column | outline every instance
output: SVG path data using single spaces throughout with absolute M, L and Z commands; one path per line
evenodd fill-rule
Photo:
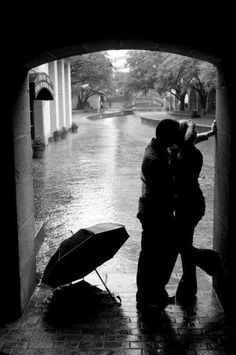
M 66 127 L 69 128 L 71 127 L 72 121 L 72 113 L 71 94 L 71 75 L 70 66 L 70 62 L 69 60 L 65 60 L 65 102 L 66 120 Z
M 236 161 L 234 145 L 235 139 L 235 126 L 233 123 L 235 119 L 234 97 L 234 90 L 235 66 L 232 58 L 231 62 L 224 62 L 217 72 L 216 111 L 217 128 L 215 160 L 215 184 L 214 207 L 214 242 L 213 240 L 214 249 L 218 251 L 222 260 L 224 269 L 224 273 L 213 278 L 213 284 L 218 296 L 226 311 L 230 316 L 235 317 L 236 313 L 234 305 L 234 283 L 236 263 L 235 252 L 236 248 L 234 220 L 236 219 L 233 187 L 235 183 L 233 168 L 233 162 Z
M 2 78 L 6 90 L 10 90 L 11 94 L 7 96 L 5 103 L 5 134 L 3 161 L 2 187 L 5 191 L 2 195 L 2 204 L 3 208 L 1 213 L 3 222 L 2 227 L 2 236 L 0 239 L 0 248 L 2 252 L 0 260 L 0 278 L 1 282 L 0 303 L 0 309 L 1 319 L 12 319 L 18 317 L 23 311 L 27 305 L 31 297 L 35 287 L 36 262 L 35 261 L 34 238 L 35 234 L 34 225 L 33 177 L 32 176 L 32 155 L 30 125 L 29 92 L 29 87 L 27 71 L 21 67 L 17 68 L 13 65 L 9 65 L 8 70 L 6 67 L 6 77 L 4 81 L 4 72 Z
M 54 61 L 49 63 L 49 75 L 54 87 L 54 100 L 50 101 L 50 117 L 51 133 L 51 137 L 54 131 L 59 129 L 59 114 L 58 95 L 58 74 L 57 61 Z
M 64 63 L 64 59 L 57 61 L 58 71 L 58 96 L 59 116 L 59 129 L 60 129 L 64 126 L 66 126 L 66 111 L 65 106 L 66 108 L 65 101 L 65 80 Z

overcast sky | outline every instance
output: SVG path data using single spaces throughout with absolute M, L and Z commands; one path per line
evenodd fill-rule
M 117 69 L 121 71 L 126 71 L 127 73 L 128 69 L 126 67 L 125 69 L 126 59 L 126 55 L 128 51 L 126 50 L 110 50 L 106 52 L 108 53 L 110 58 L 112 59 L 113 63 L 113 64 Z

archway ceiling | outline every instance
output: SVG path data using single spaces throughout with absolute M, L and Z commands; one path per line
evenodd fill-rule
M 229 53 L 232 48 L 231 36 L 233 32 L 231 29 L 233 22 L 225 16 L 223 4 L 217 14 L 213 11 L 217 8 L 213 7 L 207 10 L 206 6 L 201 7 L 201 3 L 196 3 L 196 10 L 189 5 L 189 14 L 185 12 L 187 7 L 181 6 L 175 9 L 167 4 L 166 8 L 159 11 L 150 9 L 141 8 L 141 14 L 137 15 L 137 5 L 132 14 L 125 8 L 121 11 L 115 7 L 111 9 L 93 9 L 93 4 L 87 13 L 84 9 L 77 12 L 68 7 L 68 13 L 62 12 L 65 10 L 63 5 L 61 10 L 57 7 L 51 12 L 47 9 L 44 14 L 35 12 L 32 17 L 23 13 L 18 18 L 14 18 L 14 26 L 16 30 L 9 33 L 2 48 L 9 56 L 9 60 L 14 56 L 19 63 L 29 69 L 43 63 L 79 54 L 102 50 L 115 49 L 140 49 L 166 51 L 189 56 L 209 61 L 218 66 L 223 57 Z M 230 16 L 231 10 L 227 6 L 227 11 Z
M 176 40 L 173 37 L 169 38 L 158 35 L 154 38 L 150 36 L 146 35 L 146 38 L 140 37 L 136 35 L 127 39 L 126 36 L 118 38 L 117 37 L 109 38 L 104 35 L 98 36 L 91 38 L 81 36 L 76 41 L 71 38 L 66 41 L 60 39 L 56 44 L 52 43 L 48 44 L 45 40 L 42 46 L 35 46 L 31 45 L 30 51 L 26 47 L 21 58 L 20 62 L 29 69 L 44 63 L 71 56 L 104 50 L 119 49 L 141 49 L 168 52 L 184 55 L 211 62 L 218 66 L 222 58 L 222 52 L 219 47 L 216 48 L 212 45 L 202 43 L 200 44 L 192 38 L 191 43 L 186 41 Z

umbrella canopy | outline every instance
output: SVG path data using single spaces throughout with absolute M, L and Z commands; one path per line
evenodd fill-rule
M 88 228 L 83 228 L 67 239 L 62 242 L 57 250 L 50 259 L 43 274 L 42 282 L 52 287 L 57 287 L 82 278 L 113 257 L 120 248 L 129 237 L 129 236 L 124 226 L 120 224 L 110 223 L 101 223 Z

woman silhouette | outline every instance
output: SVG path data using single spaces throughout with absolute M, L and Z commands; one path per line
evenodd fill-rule
M 179 120 L 181 137 L 181 142 L 177 149 L 173 149 L 171 156 L 171 161 L 174 173 L 175 193 L 175 215 L 177 224 L 179 248 L 181 256 L 183 273 L 176 292 L 176 297 L 177 301 L 194 301 L 197 291 L 196 265 L 199 266 L 209 274 L 211 275 L 218 270 L 219 264 L 219 256 L 215 251 L 208 249 L 198 249 L 193 247 L 193 238 L 195 228 L 205 213 L 205 199 L 201 190 L 198 179 L 202 168 L 203 160 L 203 156 L 199 149 L 197 149 L 195 145 L 200 142 L 215 134 L 216 130 L 216 125 L 215 120 L 208 132 L 197 134 L 194 123 L 189 120 Z

